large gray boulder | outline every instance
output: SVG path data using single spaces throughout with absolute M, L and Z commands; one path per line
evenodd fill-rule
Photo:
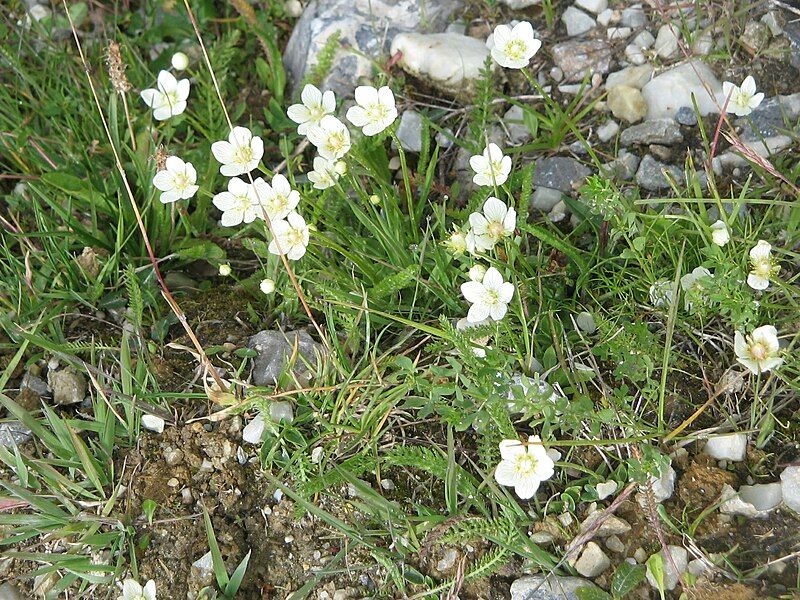
M 311 0 L 295 26 L 284 53 L 284 62 L 292 87 L 296 90 L 310 68 L 316 64 L 318 54 L 330 37 L 338 31 L 340 48 L 337 53 L 323 87 L 344 95 L 351 95 L 360 78 L 371 75 L 373 67 L 370 59 L 378 59 L 387 56 L 390 44 L 397 34 L 411 32 L 438 32 L 443 31 L 463 4 L 462 0 L 328 0 Z

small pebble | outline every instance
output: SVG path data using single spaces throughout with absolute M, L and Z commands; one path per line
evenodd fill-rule
M 178 487 L 180 483 L 178 479 L 174 477 L 169 479 L 167 483 L 168 487 Z

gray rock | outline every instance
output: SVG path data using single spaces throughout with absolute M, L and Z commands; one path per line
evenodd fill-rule
M 17 586 L 10 582 L 6 582 L 0 586 L 0 600 L 23 600 L 23 597 L 19 590 Z
M 740 43 L 748 50 L 754 54 L 760 53 L 765 49 L 769 42 L 771 37 L 771 31 L 767 24 L 759 21 L 750 21 L 745 25 L 745 29 L 739 39 Z
M 592 40 L 590 41 L 567 41 L 554 45 L 552 49 L 552 56 L 555 63 L 562 71 L 567 82 L 577 82 L 595 73 L 606 74 L 609 70 L 612 53 L 611 48 L 605 40 Z
M 627 45 L 624 52 L 627 60 L 635 65 L 642 65 L 647 61 L 647 57 L 645 55 L 645 51 L 655 43 L 655 38 L 649 32 L 645 30 L 636 35 L 632 41 Z
M 618 132 L 620 128 L 618 123 L 614 120 L 610 120 L 598 127 L 596 131 L 598 137 L 602 142 L 606 142 L 614 138 Z
M 783 27 L 783 33 L 790 43 L 790 54 L 789 59 L 792 66 L 800 70 L 800 20 L 792 19 Z
M 388 43 L 400 32 L 443 31 L 452 20 L 452 16 L 463 6 L 461 0 L 439 0 L 432 2 L 424 0 L 311 0 L 295 25 L 284 53 L 284 63 L 293 89 L 297 90 L 309 68 L 316 64 L 318 55 L 330 36 L 338 32 L 341 47 L 337 52 L 330 71 L 322 86 L 344 95 L 351 95 L 360 77 L 371 77 L 373 66 L 371 60 L 383 58 L 388 50 Z
M 516 145 L 523 144 L 531 139 L 532 135 L 530 129 L 523 121 L 524 113 L 522 106 L 514 105 L 508 109 L 504 115 L 503 120 L 504 125 L 508 132 L 508 138 L 511 143 Z
M 542 0 L 499 0 L 513 10 L 518 10 L 532 6 L 540 3 Z
M 627 27 L 609 27 L 606 32 L 608 40 L 616 42 L 627 39 L 632 33 L 631 29 Z
M 574 191 L 590 173 L 589 169 L 571 157 L 551 157 L 537 161 L 533 179 L 534 187 L 544 187 L 558 190 L 564 193 L 569 193 Z
M 660 553 L 663 561 L 664 579 L 664 587 L 668 590 L 673 590 L 678 584 L 680 577 L 686 570 L 688 566 L 688 552 L 684 547 L 669 545 L 667 549 L 673 560 L 670 560 L 667 554 L 663 549 Z M 648 567 L 646 576 L 648 582 L 653 588 L 658 588 L 658 583 Z
M 22 379 L 20 386 L 20 390 L 28 389 L 35 393 L 41 397 L 50 395 L 50 389 L 47 383 L 41 378 L 28 372 L 26 372 Z
M 294 418 L 292 403 L 285 401 L 273 401 L 269 407 L 269 415 L 271 420 L 277 423 L 285 422 L 288 423 L 292 423 Z
M 548 213 L 548 218 L 551 222 L 556 223 L 561 221 L 566 218 L 570 211 L 565 202 L 561 200 L 554 205 L 552 209 Z M 542 189 L 548 189 L 546 188 L 539 188 Z
M 575 590 L 586 587 L 599 591 L 599 588 L 589 581 L 578 577 L 561 577 L 554 575 L 533 575 L 523 577 L 514 581 L 511 586 L 511 600 L 579 600 Z
M 683 140 L 679 125 L 671 119 L 660 119 L 658 120 L 649 120 L 637 125 L 629 127 L 622 131 L 620 138 L 620 143 L 625 146 L 634 145 L 661 144 L 669 145 L 678 143 Z
M 618 553 L 624 553 L 626 549 L 625 545 L 618 536 L 612 535 L 605 540 L 605 544 L 608 549 L 613 552 Z
M 554 209 L 557 204 L 562 201 L 562 192 L 558 190 L 547 187 L 537 187 L 532 194 L 530 202 L 530 208 L 544 212 L 549 212 Z
M 575 6 L 582 9 L 595 14 L 599 14 L 608 9 L 608 0 L 575 0 Z
M 271 386 L 276 384 L 279 376 L 286 368 L 295 351 L 295 345 L 297 350 L 297 355 L 292 368 L 293 373 L 300 379 L 309 379 L 307 362 L 313 366 L 317 365 L 319 360 L 323 357 L 323 350 L 321 345 L 315 342 L 307 332 L 303 330 L 290 332 L 270 331 L 265 330 L 258 333 L 250 338 L 248 346 L 259 354 L 254 360 L 253 375 L 253 382 L 258 386 Z
M 561 19 L 566 28 L 568 36 L 572 37 L 581 35 L 593 29 L 596 25 L 596 21 L 586 13 L 578 9 L 573 6 L 569 6 L 562 15 Z
M 631 530 L 630 523 L 612 514 L 602 520 L 595 534 L 596 536 L 601 538 L 613 535 L 621 535 L 626 533 Z M 602 511 L 596 511 L 588 516 L 581 525 L 581 531 L 586 532 L 593 528 L 601 516 Z
M 784 469 L 780 475 L 781 483 L 781 489 L 783 500 L 787 507 L 796 512 L 800 513 L 800 466 L 789 466 Z
M 666 23 L 659 28 L 654 47 L 657 55 L 662 58 L 667 59 L 676 56 L 679 48 L 680 32 L 679 28 L 681 24 L 675 23 Z
M 575 570 L 584 577 L 593 578 L 598 576 L 608 569 L 611 564 L 609 557 L 603 551 L 597 543 L 589 541 L 584 548 L 574 566 Z
M 744 141 L 751 142 L 783 134 L 795 124 L 800 117 L 800 92 L 785 96 L 777 96 L 766 99 L 746 117 L 736 118 L 735 125 L 742 130 L 741 136 Z
M 397 136 L 404 150 L 417 153 L 421 151 L 422 145 L 422 137 L 423 121 L 421 115 L 414 110 L 408 109 L 403 112 L 401 116 L 400 123 L 397 130 Z
M 650 65 L 629 66 L 619 71 L 611 73 L 607 76 L 606 83 L 606 90 L 619 85 L 624 85 L 638 89 L 640 89 L 651 79 L 653 72 L 653 67 Z
M 668 165 L 660 162 L 655 159 L 648 153 L 642 160 L 636 173 L 636 181 L 640 186 L 649 191 L 661 191 L 670 188 L 670 179 L 679 183 L 683 180 L 683 170 L 674 165 Z M 669 174 L 669 180 L 665 174 Z
M 783 33 L 783 20 L 779 13 L 770 10 L 761 17 L 760 21 L 768 26 L 772 35 L 777 37 Z
M 31 439 L 33 432 L 19 421 L 13 420 L 4 423 L 0 423 L 0 446 L 8 447 L 21 445 Z
M 476 82 L 481 78 L 481 71 L 490 52 L 484 41 L 456 33 L 419 34 L 415 33 L 404 33 L 396 36 L 392 42 L 390 51 L 393 56 L 398 53 L 402 55 L 397 64 L 405 71 L 422 80 L 441 91 L 457 98 L 470 97 L 476 92 Z M 492 62 L 492 68 L 496 70 L 496 63 Z
M 640 160 L 638 156 L 623 149 L 616 159 L 605 164 L 602 169 L 604 176 L 623 181 L 628 181 L 634 177 L 639 166 Z
M 675 119 L 679 124 L 687 126 L 695 126 L 698 122 L 696 114 L 693 108 L 689 107 L 682 107 L 678 109 L 675 115 Z
M 631 27 L 633 29 L 644 27 L 647 25 L 647 18 L 641 5 L 640 4 L 623 9 L 621 17 L 621 22 L 623 26 Z
M 82 402 L 86 394 L 87 386 L 85 377 L 81 374 L 74 371 L 70 368 L 66 368 L 58 370 L 48 370 L 48 384 L 52 392 L 54 404 L 65 405 L 74 404 Z
M 696 60 L 684 63 L 659 75 L 648 82 L 642 89 L 642 94 L 647 105 L 647 119 L 673 118 L 680 107 L 693 107 L 693 96 L 697 103 L 701 116 L 719 112 L 718 96 L 722 94 L 722 87 L 711 69 L 704 63 Z

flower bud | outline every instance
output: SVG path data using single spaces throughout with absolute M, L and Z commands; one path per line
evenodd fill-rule
M 173 68 L 177 71 L 183 71 L 188 67 L 189 63 L 189 58 L 185 53 L 181 52 L 177 52 L 172 56 L 171 63 Z

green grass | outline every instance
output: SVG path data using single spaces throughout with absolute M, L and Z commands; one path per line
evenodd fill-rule
M 749 432 L 774 480 L 784 447 L 797 442 L 796 401 L 800 380 L 796 344 L 798 225 L 796 153 L 772 162 L 784 181 L 758 166 L 742 187 L 712 178 L 707 192 L 691 177 L 662 198 L 643 197 L 635 185 L 594 176 L 568 204 L 580 220 L 569 228 L 528 213 L 534 157 L 552 153 L 586 137 L 596 101 L 544 99 L 523 106 L 535 140 L 514 150 L 512 176 L 499 190 L 465 191 L 445 177 L 453 156 L 430 144 L 443 112 L 427 111 L 422 154 L 403 154 L 400 175 L 389 168 L 393 133 L 354 140 L 346 175 L 330 190 L 315 191 L 305 179 L 311 153 L 294 154 L 302 142 L 284 110 L 293 101 L 278 56 L 287 21 L 276 1 L 253 20 L 228 6 L 192 2 L 230 120 L 250 128 L 265 140 L 264 173 L 285 160 L 285 174 L 302 195 L 300 210 L 314 229 L 307 255 L 292 264 L 297 289 L 280 260 L 266 250 L 270 235 L 261 221 L 237 228 L 219 228 L 211 197 L 225 186 L 209 144 L 228 135 L 224 114 L 181 2 L 171 11 L 154 2 L 137 11 L 104 13 L 108 37 L 119 41 L 134 91 L 129 94 L 130 125 L 106 75 L 99 41 L 82 41 L 112 138 L 107 138 L 73 42 L 51 35 L 49 22 L 18 29 L 7 12 L 0 28 L 0 55 L 6 67 L 0 88 L 0 191 L 3 200 L 0 263 L 4 367 L 0 405 L 34 432 L 30 445 L 0 449 L 0 499 L 23 503 L 19 509 L 0 512 L 3 553 L 26 565 L 25 578 L 57 571 L 57 589 L 96 590 L 139 572 L 137 545 L 148 516 L 133 513 L 119 497 L 123 460 L 137 445 L 143 411 L 168 417 L 207 398 L 200 380 L 190 389 L 166 386 L 157 371 L 171 341 L 189 347 L 161 293 L 129 199 L 115 168 L 112 146 L 118 150 L 149 241 L 164 273 L 201 273 L 231 262 L 234 278 L 197 275 L 202 294 L 219 287 L 236 289 L 247 325 L 258 328 L 311 326 L 297 290 L 301 290 L 319 327 L 328 353 L 304 388 L 287 369 L 275 390 L 239 387 L 214 398 L 228 404 L 225 415 L 266 409 L 277 398 L 293 402 L 294 422 L 268 424 L 259 456 L 264 477 L 294 501 L 298 515 L 308 512 L 382 568 L 386 587 L 413 598 L 436 597 L 511 567 L 572 572 L 555 547 L 536 545 L 528 534 L 534 523 L 596 502 L 598 483 L 614 479 L 621 489 L 658 471 L 674 446 L 718 426 Z M 499 442 L 531 432 L 562 453 L 554 476 L 528 504 L 494 481 Z M 786 344 L 784 366 L 759 378 L 746 376 L 735 400 L 721 398 L 687 423 L 734 364 L 732 333 L 774 323 Z M 79 409 L 47 406 L 28 411 L 13 399 L 21 371 L 53 357 L 87 375 L 92 403 Z M 498 268 L 517 290 L 504 320 L 464 332 L 453 325 L 468 310 L 459 290 L 474 262 Z M 452 253 L 443 242 L 495 193 L 518 211 L 516 234 L 479 259 Z M 192 48 L 190 106 L 184 114 L 157 125 L 135 91 L 152 86 L 157 73 L 183 45 Z M 197 166 L 200 191 L 194 199 L 162 206 L 151 183 L 159 145 Z M 458 114 L 465 127 L 456 144 L 479 152 L 502 110 L 503 91 L 487 71 L 474 106 Z M 716 274 L 692 309 L 685 310 L 682 292 L 671 307 L 652 307 L 649 286 L 662 279 L 674 282 L 701 264 Z M 420 557 L 437 545 L 463 546 L 479 539 L 483 550 L 458 576 L 437 579 L 421 567 Z M 246 378 L 253 354 L 242 348 L 228 353 L 224 336 L 206 340 L 202 310 L 188 314 L 213 363 L 234 382 Z M 758 294 L 746 286 L 747 252 L 760 239 L 770 240 L 783 269 L 766 292 Z M 219 595 L 232 598 L 247 575 L 248 560 L 225 566 L 208 512 L 205 523 Z M 664 514 L 649 526 L 693 540 L 705 513 L 680 517 Z M 732 240 L 723 249 L 710 243 L 710 212 L 724 214 L 730 204 Z M 641 569 L 617 569 L 608 597 L 621 598 L 641 580 Z M 296 594 L 308 593 L 344 560 L 342 555 Z M 76 260 L 89 247 L 99 266 L 95 274 Z M 394 495 L 384 493 L 379 482 L 388 476 L 405 486 Z M 597 331 L 580 331 L 574 320 L 587 310 Z M 257 284 L 267 276 L 277 283 L 274 295 L 260 295 Z M 64 553 L 45 553 L 45 538 L 69 544 Z M 474 355 L 476 340 L 489 337 L 485 358 Z M 399 92 L 403 82 L 400 72 L 384 79 Z M 535 385 L 514 384 L 512 374 L 526 374 Z M 587 159 L 596 173 L 602 161 L 593 150 Z M 167 46 L 151 61 L 151 50 L 164 39 Z M 194 294 L 175 294 L 184 307 Z M 99 562 L 91 558 L 105 551 L 113 558 Z M 91 325 L 76 331 L 79 314 Z M 310 79 L 324 77 L 325 60 Z

